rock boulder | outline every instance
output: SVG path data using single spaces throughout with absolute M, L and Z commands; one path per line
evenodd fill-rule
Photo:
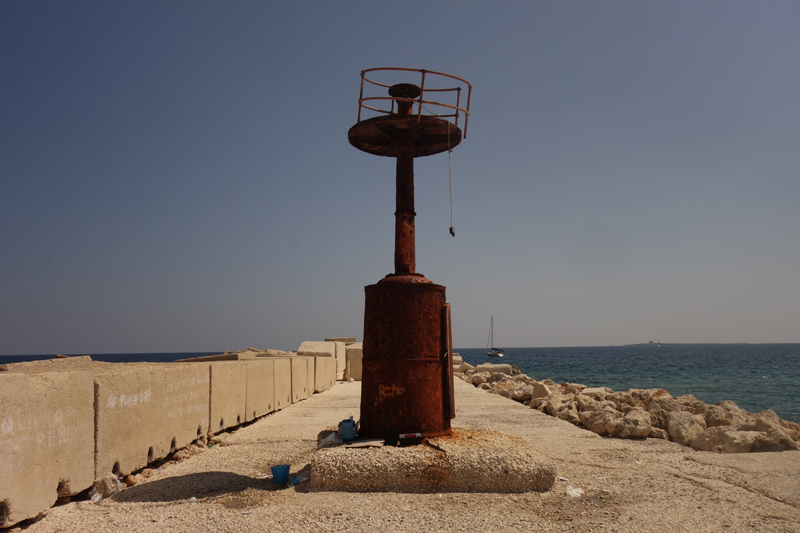
M 731 428 L 724 426 L 716 426 L 714 427 L 709 427 L 690 443 L 693 450 L 699 451 L 714 452 L 721 453 L 723 450 L 723 436 Z
M 532 387 L 531 395 L 531 399 L 546 398 L 551 394 L 551 390 L 548 386 L 543 383 L 535 382 Z
M 634 409 L 623 415 L 625 416 L 617 420 L 619 425 L 614 430 L 613 436 L 617 436 L 623 438 L 644 438 L 650 435 L 651 427 L 650 414 L 642 409 Z
M 668 431 L 670 436 L 673 441 L 686 446 L 690 446 L 694 440 L 702 434 L 707 428 L 705 418 L 701 415 L 685 411 L 673 411 L 668 414 L 667 421 Z
M 591 388 L 586 388 L 582 389 L 580 393 L 591 398 L 598 401 L 602 401 L 606 399 L 606 395 L 612 393 L 612 389 L 605 387 Z
M 704 415 L 709 407 L 709 405 L 699 400 L 690 394 L 686 394 L 675 399 L 676 403 L 680 406 L 680 410 L 689 412 L 696 415 Z
M 617 425 L 614 421 L 624 416 L 620 412 L 608 409 L 609 410 L 585 411 L 581 412 L 579 416 L 582 423 L 589 430 L 599 435 L 608 435 L 615 429 Z
M 570 401 L 562 405 L 561 409 L 557 412 L 555 416 L 560 419 L 571 423 L 576 426 L 581 425 L 581 421 L 577 407 L 575 401 Z
M 761 432 L 753 431 L 739 431 L 729 430 L 724 432 L 723 437 L 723 447 L 722 451 L 726 453 L 746 453 L 751 452 L 755 443 L 762 434 Z
M 487 372 L 490 374 L 502 373 L 512 377 L 512 368 L 510 364 L 500 364 L 484 363 L 475 367 L 476 373 Z
M 727 426 L 731 427 L 742 426 L 750 426 L 754 424 L 754 417 L 744 410 L 739 408 L 733 401 L 727 400 L 718 403 L 707 408 L 705 415 L 708 427 Z
M 800 446 L 790 437 L 786 433 L 780 429 L 772 429 L 765 433 L 759 433 L 758 437 L 755 441 L 752 448 L 752 452 L 774 452 L 796 450 L 800 450 Z
M 651 424 L 653 427 L 657 427 L 664 430 L 668 430 L 667 422 L 668 412 L 664 410 L 660 409 L 654 409 L 652 410 L 648 410 L 651 418 Z
M 488 372 L 474 372 L 469 378 L 470 383 L 476 386 L 478 386 L 487 382 L 490 375 Z
M 565 393 L 572 394 L 578 394 L 588 386 L 580 384 L 576 384 L 564 382 L 559 385 L 563 388 Z
M 649 436 L 651 438 L 657 438 L 667 440 L 669 440 L 669 435 L 667 431 L 663 429 L 656 427 L 651 426 L 651 430 Z
M 476 368 L 475 367 L 465 362 L 463 362 L 459 367 L 457 371 L 460 372 L 464 373 L 468 371 L 469 370 L 473 370 Z

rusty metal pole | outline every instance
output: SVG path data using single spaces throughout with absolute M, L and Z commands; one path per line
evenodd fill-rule
M 414 174 L 413 170 L 414 158 L 413 145 L 411 148 L 406 147 L 397 155 L 396 173 L 395 252 L 394 258 L 395 274 L 411 274 L 416 272 L 415 251 L 415 221 L 414 200 Z
M 415 137 L 413 131 L 396 137 L 397 154 L 396 171 L 395 252 L 394 262 L 396 275 L 411 274 L 416 273 L 415 250 L 415 220 L 414 199 L 414 159 Z M 415 97 L 419 95 L 419 88 L 410 84 L 398 84 L 390 89 L 390 95 L 394 97 Z M 403 100 L 397 100 L 397 116 L 411 116 L 413 105 L 411 101 Z

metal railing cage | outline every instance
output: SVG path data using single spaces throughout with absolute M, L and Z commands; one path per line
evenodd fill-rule
M 466 138 L 472 85 L 465 79 L 444 73 L 422 69 L 387 67 L 367 69 L 361 72 L 361 86 L 359 98 L 358 122 L 361 122 L 362 108 L 389 115 L 395 113 L 395 101 L 408 101 L 417 106 L 416 114 L 418 122 L 424 116 L 433 116 L 446 119 L 454 117 L 454 125 L 458 127 L 459 116 L 462 112 L 464 116 L 464 138 Z M 365 76 L 370 72 L 393 71 L 416 72 L 421 74 L 420 86 L 420 94 L 418 98 L 409 98 L 386 96 L 372 96 L 364 97 L 364 91 L 365 83 L 389 89 L 392 85 L 378 82 Z M 467 85 L 468 90 L 466 107 L 461 107 L 461 95 L 462 87 L 444 88 L 425 88 L 426 78 L 431 76 L 443 77 L 462 82 Z M 435 93 L 445 95 L 455 92 L 455 105 L 433 100 L 425 99 L 427 93 Z M 434 106 L 444 109 L 443 113 L 435 113 L 429 109 L 425 109 L 425 106 Z M 386 101 L 392 102 L 390 109 L 383 109 L 377 106 Z M 364 102 L 379 102 L 369 106 Z

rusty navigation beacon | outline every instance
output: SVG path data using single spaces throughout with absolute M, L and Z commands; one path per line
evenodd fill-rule
M 405 431 L 418 428 L 426 437 L 450 434 L 450 420 L 455 417 L 452 366 L 452 341 L 450 325 L 450 307 L 446 302 L 444 286 L 435 284 L 416 271 L 414 189 L 414 158 L 446 152 L 459 145 L 462 139 L 459 117 L 463 116 L 464 138 L 467 130 L 471 84 L 462 78 L 423 69 L 379 68 L 362 71 L 357 123 L 348 131 L 348 140 L 355 147 L 370 154 L 396 158 L 396 194 L 394 271 L 375 284 L 365 287 L 365 304 L 360 435 L 369 438 L 383 438 L 388 430 Z M 419 85 L 411 83 L 387 84 L 370 79 L 379 77 L 406 76 L 419 80 Z M 452 84 L 458 82 L 467 86 L 466 105 L 462 104 L 462 87 L 440 88 L 441 83 Z M 388 90 L 388 96 L 365 96 L 365 87 L 369 90 Z M 362 110 L 377 115 L 362 120 Z

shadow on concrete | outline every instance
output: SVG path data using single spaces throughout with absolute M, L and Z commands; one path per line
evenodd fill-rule
M 216 496 L 229 493 L 237 493 L 250 488 L 268 491 L 285 490 L 285 485 L 277 485 L 270 479 L 259 479 L 229 472 L 220 472 L 212 471 L 167 478 L 149 482 L 145 482 L 126 489 L 112 496 L 113 500 L 119 502 L 169 502 L 185 500 L 194 497 L 198 499 Z M 292 472 L 289 476 L 295 476 L 297 472 Z

